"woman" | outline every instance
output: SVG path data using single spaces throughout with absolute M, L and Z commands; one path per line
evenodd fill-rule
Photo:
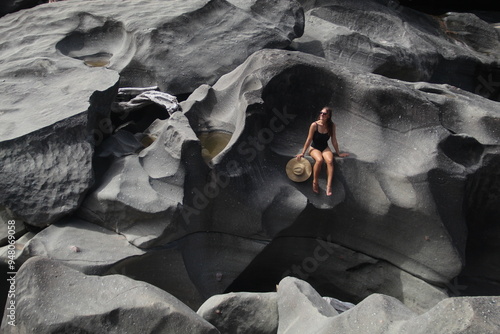
M 339 157 L 345 157 L 349 155 L 348 153 L 340 153 L 336 137 L 336 128 L 331 119 L 332 111 L 329 107 L 324 107 L 319 114 L 318 120 L 312 123 L 309 129 L 309 133 L 304 146 L 302 152 L 296 156 L 299 162 L 308 149 L 310 155 L 315 161 L 313 169 L 313 190 L 315 193 L 319 193 L 318 177 L 322 167 L 323 162 L 325 162 L 327 166 L 327 181 L 326 196 L 332 196 L 332 186 L 334 167 L 334 155 L 328 145 L 328 140 L 331 139 L 334 149 Z

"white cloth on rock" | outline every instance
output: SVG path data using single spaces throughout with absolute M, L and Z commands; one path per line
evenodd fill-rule
M 158 87 L 132 88 L 119 88 L 117 99 L 120 102 L 115 102 L 112 107 L 113 111 L 117 113 L 128 113 L 142 108 L 153 103 L 162 106 L 170 115 L 175 112 L 181 110 L 181 108 L 176 97 L 167 93 L 158 91 Z

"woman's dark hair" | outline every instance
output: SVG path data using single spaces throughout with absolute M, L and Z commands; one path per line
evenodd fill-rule
M 326 124 L 327 130 L 329 135 L 332 136 L 333 132 L 333 123 L 331 119 L 332 113 L 332 109 L 329 107 L 323 107 L 320 112 L 324 110 L 327 112 L 328 112 L 329 116 L 327 120 L 326 119 Z M 318 120 L 320 119 L 320 115 L 318 115 Z

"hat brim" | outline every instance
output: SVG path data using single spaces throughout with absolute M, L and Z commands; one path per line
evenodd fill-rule
M 286 173 L 289 179 L 295 182 L 303 182 L 307 180 L 308 180 L 312 173 L 312 168 L 311 164 L 308 160 L 304 158 L 300 159 L 300 162 L 297 158 L 293 158 L 287 163 L 286 168 Z M 303 169 L 303 173 L 298 175 L 294 172 L 295 167 L 296 167 L 300 165 Z

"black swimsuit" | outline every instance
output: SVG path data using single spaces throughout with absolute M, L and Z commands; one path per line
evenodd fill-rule
M 321 151 L 324 151 L 328 146 L 328 141 L 330 138 L 329 132 L 325 133 L 320 133 L 318 130 L 318 126 L 317 128 L 314 134 L 313 133 L 313 138 L 311 146 L 312 147 Z

